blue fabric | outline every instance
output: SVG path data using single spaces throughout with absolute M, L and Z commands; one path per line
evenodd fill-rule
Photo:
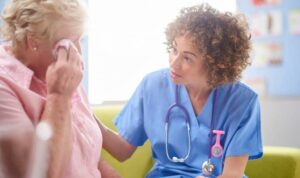
M 165 117 L 168 109 L 175 101 L 175 84 L 171 81 L 168 68 L 152 73 L 146 76 L 140 84 L 127 104 L 117 117 L 115 123 L 121 135 L 131 144 L 137 146 L 143 145 L 148 138 L 151 142 L 152 152 L 156 163 L 148 175 L 147 178 L 162 177 L 174 178 L 185 177 L 194 177 L 198 175 L 202 175 L 201 168 L 202 164 L 208 159 L 209 147 L 209 135 L 211 128 L 212 109 L 215 90 L 211 92 L 200 114 L 195 116 L 193 108 L 186 89 L 184 86 L 179 86 L 179 103 L 187 108 L 191 121 L 191 152 L 189 158 L 183 163 L 173 163 L 167 159 L 165 145 Z M 218 92 L 214 110 L 215 120 L 214 129 L 224 130 L 226 134 L 221 136 L 221 144 L 224 148 L 224 154 L 219 158 L 212 158 L 212 162 L 216 165 L 216 170 L 211 178 L 222 174 L 223 162 L 226 156 L 236 156 L 248 154 L 250 159 L 258 158 L 262 156 L 262 147 L 260 123 L 260 114 L 258 98 L 256 94 L 249 88 L 240 82 L 229 84 L 217 87 Z M 169 124 L 169 139 L 168 143 L 170 156 L 184 157 L 188 151 L 187 134 L 185 120 L 180 116 L 183 114 L 178 111 L 173 112 Z M 213 136 L 213 143 L 215 143 L 215 136 Z

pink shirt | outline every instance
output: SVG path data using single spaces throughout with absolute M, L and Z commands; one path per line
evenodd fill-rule
M 6 132 L 14 128 L 15 125 L 34 128 L 41 118 L 42 111 L 47 93 L 45 84 L 34 76 L 32 71 L 12 56 L 7 51 L 9 45 L 1 45 L 0 48 L 0 135 L 5 135 Z M 96 122 L 93 118 L 86 96 L 82 88 L 79 88 L 72 99 L 72 120 L 73 144 L 70 164 L 68 168 L 65 172 L 65 178 L 100 178 L 101 175 L 98 169 L 98 162 L 100 159 L 100 153 L 102 146 L 102 136 L 99 128 Z

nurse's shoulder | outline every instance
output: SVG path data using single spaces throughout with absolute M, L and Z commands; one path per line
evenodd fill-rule
M 218 100 L 224 101 L 223 102 L 224 105 L 229 105 L 229 108 L 239 108 L 243 110 L 244 107 L 244 109 L 250 106 L 249 105 L 249 104 L 253 104 L 258 102 L 258 97 L 257 93 L 250 88 L 250 87 L 243 83 L 238 81 L 239 82 L 235 82 L 223 85 L 218 87 Z
M 224 95 L 236 98 L 237 96 L 237 98 L 250 99 L 254 97 L 257 97 L 257 93 L 248 86 L 245 84 L 239 81 L 238 81 L 236 82 L 235 82 L 223 85 L 217 88 L 224 94 L 222 95 Z
M 228 131 L 230 130 L 234 131 L 241 127 L 246 123 L 256 123 L 260 120 L 259 107 L 259 99 L 257 94 L 248 86 L 240 82 L 235 82 L 220 86 L 218 88 L 217 104 L 216 105 L 219 110 L 219 118 L 223 118 L 219 125 L 224 125 L 224 130 Z M 253 124 L 256 125 L 258 124 Z

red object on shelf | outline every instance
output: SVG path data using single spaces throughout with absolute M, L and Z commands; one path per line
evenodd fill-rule
M 265 4 L 265 0 L 251 0 L 252 4 L 256 6 L 259 6 Z

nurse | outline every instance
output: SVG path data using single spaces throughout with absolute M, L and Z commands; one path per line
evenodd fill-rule
M 247 23 L 243 20 L 242 16 L 235 16 L 228 13 L 222 13 L 205 4 L 199 6 L 195 6 L 182 9 L 180 15 L 166 28 L 167 47 L 169 51 L 169 68 L 156 71 L 145 76 L 128 102 L 115 121 L 120 134 L 115 134 L 103 126 L 104 148 L 121 161 L 129 158 L 138 146 L 143 145 L 148 138 L 151 143 L 153 157 L 156 162 L 146 178 L 168 177 L 173 178 L 208 177 L 215 178 L 238 178 L 245 177 L 244 171 L 248 161 L 262 157 L 262 147 L 260 121 L 260 108 L 257 94 L 244 84 L 239 81 L 242 71 L 249 65 L 250 39 Z

